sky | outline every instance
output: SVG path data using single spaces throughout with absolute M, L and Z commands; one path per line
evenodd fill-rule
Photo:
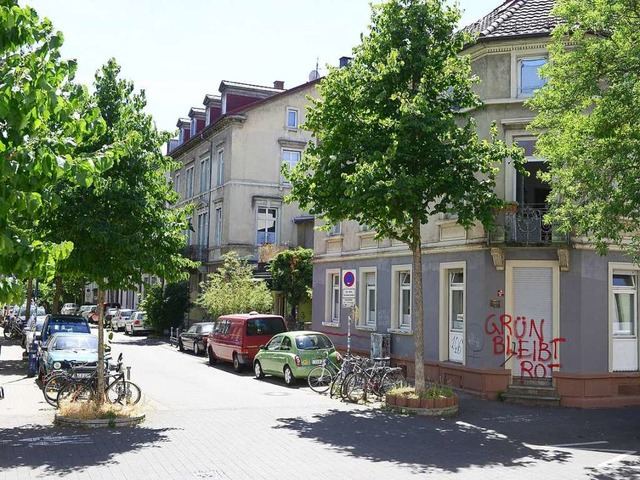
M 371 11 L 369 0 L 194 0 L 187 2 L 167 0 L 19 0 L 20 4 L 32 6 L 41 17 L 48 17 L 65 38 L 61 56 L 78 61 L 77 81 L 91 87 L 95 72 L 112 57 L 120 64 L 122 77 L 133 82 L 137 90 L 144 89 L 148 102 L 146 111 L 152 115 L 159 129 L 175 132 L 178 118 L 187 116 L 191 107 L 201 107 L 206 94 L 217 94 L 221 80 L 271 86 L 275 80 L 285 81 L 285 88 L 291 88 L 306 82 L 317 64 L 320 75 L 326 74 L 326 64 L 337 66 L 339 57 L 350 55 L 353 48 L 360 43 L 360 35 L 367 32 Z M 457 0 L 463 13 L 460 25 L 466 25 L 482 17 L 505 0 Z

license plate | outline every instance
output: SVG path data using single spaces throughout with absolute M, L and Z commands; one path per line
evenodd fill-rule
M 323 359 L 314 359 L 313 361 L 312 359 L 312 364 L 317 365 L 319 365 L 323 363 Z
M 78 378 L 88 378 L 93 374 L 89 373 L 77 373 L 74 375 Z

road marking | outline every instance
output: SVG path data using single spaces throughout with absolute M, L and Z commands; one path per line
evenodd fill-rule
M 548 445 L 550 447 L 568 447 L 583 446 L 590 445 L 605 444 L 609 443 L 606 441 L 592 441 L 594 442 L 573 443 L 568 444 L 564 444 Z
M 597 465 L 598 468 L 612 464 L 621 462 L 625 458 L 633 456 L 636 452 L 634 451 L 624 451 L 623 453 L 609 460 L 603 462 Z M 636 468 L 638 467 L 634 467 L 632 468 Z
M 72 435 L 68 436 L 58 436 L 38 437 L 10 440 L 0 440 L 0 445 L 23 446 L 21 445 L 38 446 L 68 445 L 70 444 L 92 444 L 93 440 L 87 435 Z

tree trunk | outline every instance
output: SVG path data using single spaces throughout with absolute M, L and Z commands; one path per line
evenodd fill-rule
M 60 313 L 60 299 L 62 291 L 62 277 L 59 275 L 55 277 L 55 291 L 53 300 L 52 309 L 51 313 Z
M 30 318 L 31 308 L 31 303 L 33 292 L 33 279 L 29 278 L 27 282 L 26 301 L 25 319 L 27 323 Z
M 105 382 L 104 359 L 104 331 L 103 327 L 104 323 L 104 290 L 98 286 L 98 353 L 97 376 L 97 392 L 96 402 L 99 407 L 104 403 Z
M 419 218 L 413 218 L 413 237 L 411 246 L 413 258 L 412 277 L 412 313 L 415 359 L 415 387 L 416 393 L 422 393 L 425 389 L 424 354 L 424 322 L 423 279 L 420 222 Z

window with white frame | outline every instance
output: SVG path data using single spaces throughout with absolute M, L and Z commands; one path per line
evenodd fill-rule
M 277 244 L 278 208 L 265 206 L 258 206 L 257 211 L 257 220 L 256 218 L 257 231 L 256 244 L 260 245 L 269 243 L 270 244 Z
M 197 240 L 197 244 L 204 246 L 208 245 L 208 212 L 203 212 L 198 215 Z
M 187 241 L 187 245 L 192 245 L 193 243 L 193 235 L 194 231 L 193 229 L 192 218 L 190 217 L 188 218 L 187 219 L 187 223 L 188 227 L 186 231 Z
M 340 320 L 341 300 L 341 276 L 339 270 L 326 270 L 326 315 L 326 323 L 333 325 L 339 325 Z
M 207 153 L 207 155 L 200 158 L 200 193 L 206 193 L 210 188 L 210 180 L 211 176 L 210 163 L 210 157 Z
M 215 234 L 214 245 L 219 247 L 222 243 L 222 234 L 223 222 L 222 205 L 215 206 Z
M 360 275 L 359 282 L 360 307 L 361 309 L 359 321 L 360 326 L 374 329 L 376 327 L 377 315 L 377 273 L 375 267 L 361 267 L 359 271 Z
M 217 181 L 216 185 L 219 186 L 223 185 L 224 181 L 224 149 L 219 149 L 217 152 L 217 173 L 216 177 Z
M 615 336 L 632 336 L 636 335 L 637 325 L 637 304 L 638 300 L 637 291 L 637 271 L 633 270 L 621 270 L 617 269 L 613 271 L 612 279 L 613 305 L 612 320 L 612 334 Z
M 540 76 L 539 69 L 548 62 L 547 57 L 533 57 L 531 58 L 522 58 L 518 60 L 518 82 L 519 80 L 518 93 L 519 96 L 528 96 L 533 94 L 535 90 L 539 89 L 546 83 L 547 79 Z
M 448 307 L 449 327 L 451 331 L 460 332 L 464 332 L 464 296 L 465 292 L 464 285 L 464 273 L 462 269 L 456 269 L 454 270 L 449 270 L 449 278 Z
M 191 167 L 187 168 L 186 171 L 185 195 L 185 199 L 189 199 L 193 197 L 193 187 L 194 173 L 194 169 L 192 165 Z
M 282 149 L 282 165 L 286 167 L 287 170 L 292 170 L 297 164 L 300 160 L 302 151 L 297 150 Z M 281 181 L 284 183 L 288 183 L 288 181 L 283 175 Z
M 330 230 L 329 233 L 330 236 L 336 236 L 341 235 L 341 222 L 339 222 L 337 223 L 332 225 Z
M 402 331 L 409 333 L 412 331 L 412 296 L 411 265 L 394 265 L 392 269 L 391 321 L 391 330 Z
M 287 108 L 286 122 L 287 128 L 290 128 L 297 129 L 299 125 L 299 113 L 298 109 L 292 108 Z
M 525 163 L 523 167 L 527 174 L 517 171 L 515 177 L 515 200 L 521 205 L 528 205 L 534 208 L 541 209 L 546 208 L 546 204 L 547 198 L 551 191 L 550 185 L 539 179 L 538 172 L 549 172 L 549 166 L 544 157 L 540 157 L 536 155 L 536 136 L 514 136 L 513 140 L 518 146 L 524 150 Z

